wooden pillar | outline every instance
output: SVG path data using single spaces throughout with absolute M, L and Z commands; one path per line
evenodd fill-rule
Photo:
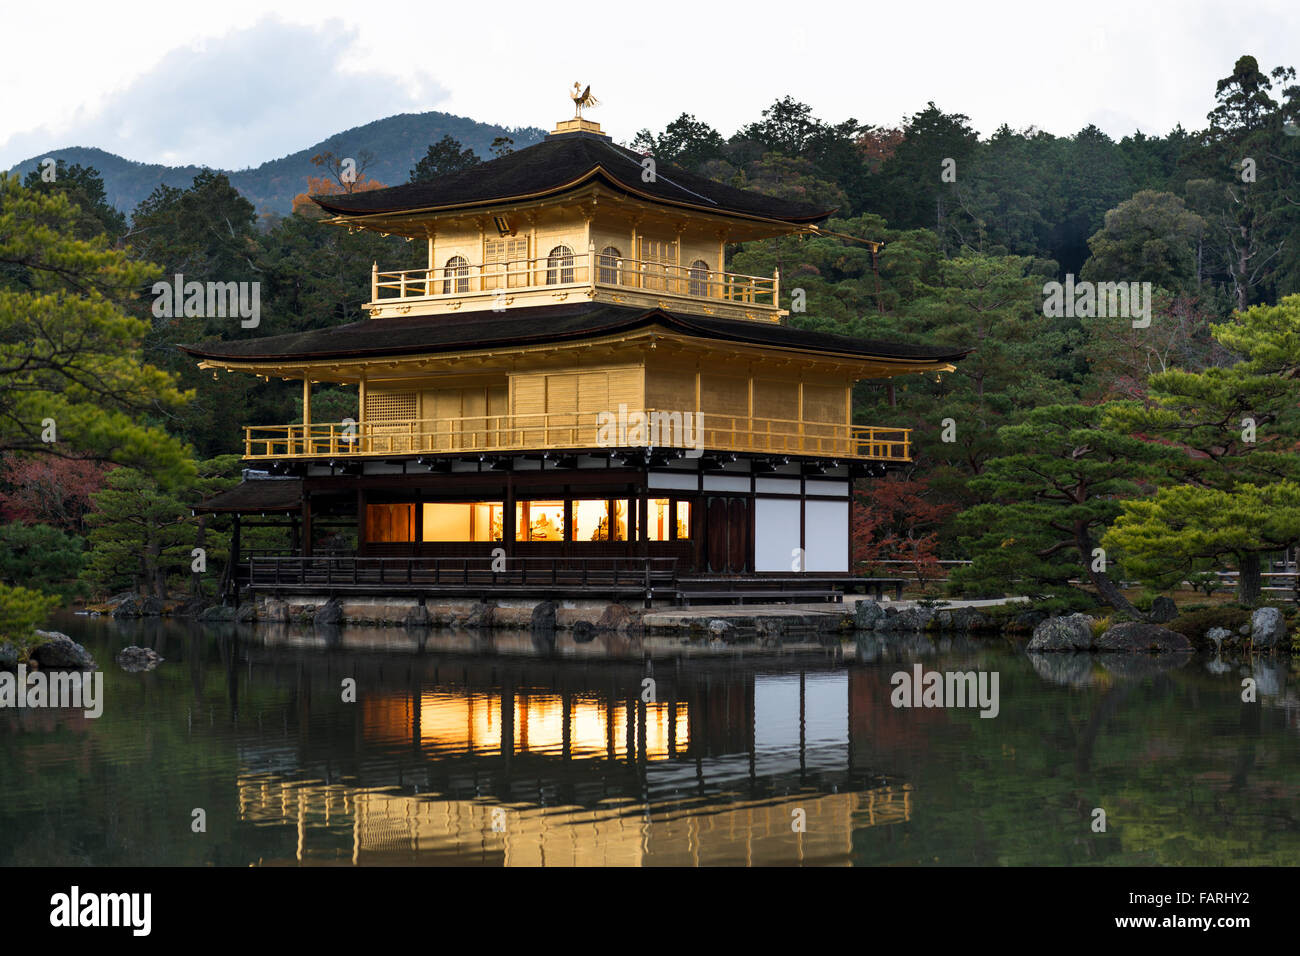
M 303 454 L 310 454 L 311 448 L 310 432 L 311 428 L 311 416 L 310 401 L 311 397 L 309 377 L 304 377 L 303 384 L 303 446 L 302 450 Z
M 515 555 L 516 529 L 516 510 L 515 493 L 513 485 L 513 473 L 507 471 L 506 480 L 506 491 L 502 524 L 503 541 L 501 543 L 508 557 Z

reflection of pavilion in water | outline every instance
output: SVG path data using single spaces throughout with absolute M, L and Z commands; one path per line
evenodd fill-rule
M 653 701 L 642 700 L 642 666 L 425 658 L 400 677 L 389 669 L 386 688 L 362 694 L 354 712 L 355 765 L 306 735 L 312 722 L 304 712 L 296 757 L 266 761 L 251 754 L 240 780 L 240 818 L 256 825 L 295 826 L 299 862 L 476 862 L 491 865 L 595 865 L 753 863 L 846 863 L 852 856 L 855 830 L 910 820 L 913 789 L 895 775 L 925 728 L 900 720 L 888 701 L 888 675 L 875 669 L 767 664 L 738 663 L 659 667 Z M 791 828 L 801 810 L 805 832 Z
M 766 801 L 734 801 L 711 812 L 672 809 L 647 813 L 641 807 L 513 807 L 472 800 L 449 800 L 310 782 L 291 782 L 273 775 L 249 775 L 239 779 L 240 818 L 256 825 L 294 825 L 297 829 L 296 859 L 300 862 L 346 862 L 375 865 L 458 863 L 517 866 L 785 864 L 848 863 L 856 828 L 907 822 L 911 812 L 911 785 L 881 787 L 862 792 L 793 795 Z M 795 810 L 804 811 L 805 833 L 792 831 Z

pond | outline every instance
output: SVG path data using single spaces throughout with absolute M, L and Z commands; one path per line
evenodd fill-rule
M 1017 640 L 914 639 L 841 650 L 838 645 L 776 654 L 645 654 L 637 642 L 613 637 L 579 645 L 563 632 L 553 643 L 524 634 L 348 629 L 327 634 L 296 627 L 206 627 L 174 621 L 124 622 L 66 615 L 51 623 L 92 650 L 104 675 L 104 712 L 96 719 L 72 709 L 0 709 L 0 865 L 757 865 L 1292 864 L 1300 853 L 1300 687 L 1288 662 L 1027 657 Z M 924 705 L 932 672 L 978 675 L 997 706 L 953 699 L 951 679 Z M 112 658 L 130 643 L 154 647 L 167 659 L 153 672 L 127 673 Z M 1254 680 L 1256 700 L 1242 701 L 1244 678 Z

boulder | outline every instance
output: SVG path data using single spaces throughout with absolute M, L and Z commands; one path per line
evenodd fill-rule
M 258 617 L 262 620 L 275 623 L 288 623 L 290 619 L 290 611 L 288 603 L 282 600 L 270 599 L 261 604 L 260 615 L 256 606 L 251 603 L 241 606 L 236 616 L 237 621 L 251 621 Z
M 530 626 L 533 631 L 554 631 L 556 627 L 557 605 L 554 601 L 544 601 L 534 606 L 531 613 Z
M 1034 610 L 1023 612 L 1015 616 L 1012 622 L 1013 627 L 1018 630 L 1028 631 L 1032 632 L 1039 624 L 1048 619 L 1046 612 Z
M 878 602 L 865 598 L 857 602 L 854 611 L 854 628 L 860 631 L 873 630 L 879 621 L 885 617 L 885 611 Z
M 115 606 L 111 612 L 112 618 L 138 618 L 142 616 L 139 603 L 134 595 L 125 598 Z
M 1152 603 L 1149 614 L 1149 620 L 1158 623 L 1166 623 L 1175 619 L 1178 615 L 1178 609 L 1175 603 L 1171 598 L 1162 595 L 1155 598 Z
M 934 615 L 934 611 L 930 608 L 920 607 L 913 607 L 901 610 L 893 614 L 886 613 L 886 617 L 877 623 L 876 630 L 890 632 L 915 632 L 924 631 Z
M 573 640 L 579 644 L 592 642 L 596 635 L 596 630 L 593 624 L 588 621 L 579 620 L 574 623 L 572 628 Z
M 123 649 L 117 654 L 115 659 L 122 668 L 129 672 L 137 672 L 155 669 L 164 659 L 155 650 L 132 645 Z
M 976 609 L 968 606 L 941 610 L 935 615 L 934 624 L 939 630 L 948 631 L 965 632 L 983 630 L 989 627 L 988 619 Z
M 77 670 L 92 669 L 96 666 L 93 656 L 81 645 L 62 633 L 37 630 L 36 635 L 46 640 L 29 652 L 29 659 L 46 669 L 73 669 Z
M 341 603 L 336 599 L 332 599 L 317 608 L 312 619 L 313 627 L 332 626 L 338 626 L 343 621 L 343 611 Z
M 199 597 L 190 597 L 173 608 L 170 616 L 200 619 L 202 614 L 210 607 L 206 599 Z
M 465 629 L 485 629 L 493 626 L 493 616 L 496 606 L 480 602 L 474 604 L 461 624 Z
M 251 623 L 255 621 L 257 614 L 257 609 L 255 605 L 251 603 L 246 603 L 238 608 L 235 612 L 234 618 L 236 622 L 243 623 Z M 282 607 L 282 617 L 267 616 L 267 620 L 284 622 L 288 622 L 288 606 L 283 602 L 279 602 Z
M 638 616 L 624 604 L 615 603 L 607 606 L 595 624 L 597 630 L 626 633 L 640 623 Z
M 432 619 L 428 607 L 423 604 L 418 604 L 408 610 L 403 619 L 402 626 L 407 629 L 417 630 L 431 627 Z
M 1165 653 L 1191 650 L 1191 643 L 1185 636 L 1179 633 L 1149 622 L 1125 622 L 1109 628 L 1096 642 L 1096 650 L 1106 652 L 1144 652 Z
M 210 607 L 205 607 L 199 613 L 199 620 L 211 620 L 211 622 L 220 622 L 220 620 L 235 620 L 235 609 L 229 605 L 221 604 L 215 604 Z
M 142 617 L 157 617 L 162 616 L 164 610 L 162 601 L 155 597 L 145 597 L 138 603 L 139 615 Z
M 1081 613 L 1077 613 L 1068 616 L 1060 617 L 1052 617 L 1042 621 L 1035 626 L 1026 650 L 1033 652 L 1062 652 L 1091 650 L 1093 646 L 1092 618 Z
M 1281 611 L 1275 607 L 1260 607 L 1254 611 L 1251 618 L 1250 633 L 1252 644 L 1259 648 L 1271 648 L 1286 644 L 1287 635 L 1286 623 Z
M 733 630 L 732 625 L 728 622 L 722 619 L 712 619 L 708 625 L 709 634 L 720 637 L 726 635 L 728 631 Z
M 16 669 L 19 653 L 18 646 L 7 641 L 0 641 L 0 670 L 12 670 Z
M 1221 650 L 1224 642 L 1233 643 L 1234 637 L 1232 632 L 1226 628 L 1220 627 L 1209 628 L 1205 635 L 1206 640 L 1214 645 L 1217 653 Z

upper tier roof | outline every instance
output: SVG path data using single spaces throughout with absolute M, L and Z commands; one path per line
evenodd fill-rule
M 326 211 L 341 216 L 367 216 L 495 205 L 563 193 L 596 178 L 617 191 L 662 203 L 719 214 L 803 224 L 819 222 L 835 211 L 771 197 L 709 180 L 672 165 L 656 161 L 654 181 L 643 182 L 643 156 L 613 143 L 607 136 L 586 132 L 552 134 L 545 141 L 461 171 L 427 181 L 350 194 L 311 197 Z
M 446 352 L 573 341 L 626 332 L 657 325 L 665 330 L 696 338 L 855 357 L 938 363 L 956 362 L 972 350 L 967 348 L 900 344 L 805 330 L 775 323 L 715 318 L 594 303 L 532 307 L 512 315 L 489 311 L 455 315 L 372 319 L 318 330 L 243 340 L 220 341 L 181 347 L 188 354 L 203 359 L 241 363 L 375 357 Z

